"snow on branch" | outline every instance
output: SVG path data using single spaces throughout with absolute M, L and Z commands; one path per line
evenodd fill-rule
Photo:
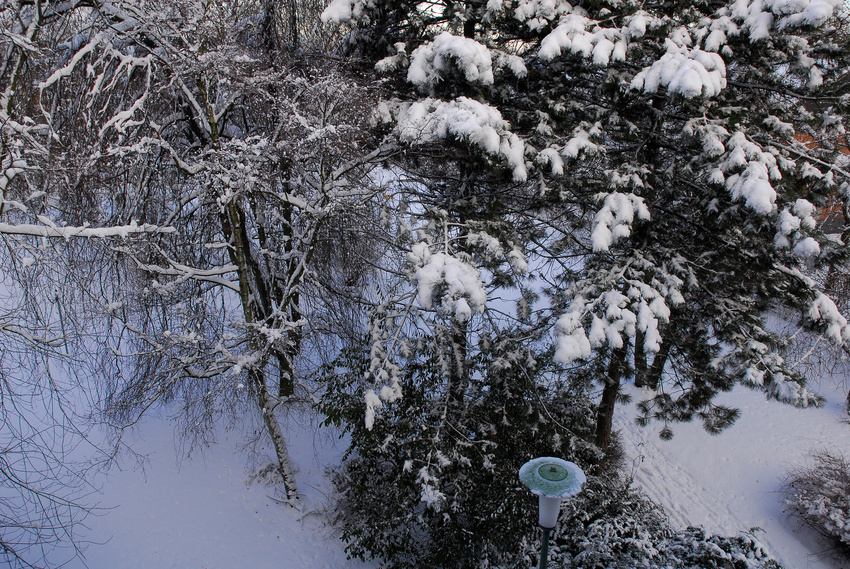
M 350 23 L 363 20 L 367 10 L 375 7 L 374 0 L 333 0 L 321 14 L 321 20 L 325 23 Z
M 548 166 L 552 173 L 556 175 L 564 175 L 565 160 L 576 159 L 581 154 L 587 157 L 606 152 L 604 144 L 598 144 L 603 138 L 601 123 L 597 122 L 593 125 L 583 123 L 574 130 L 571 138 L 562 145 L 554 145 L 540 151 L 535 159 L 540 166 Z
M 151 126 L 155 132 L 159 135 L 157 138 L 149 137 L 142 137 L 131 150 L 143 152 L 152 145 L 158 147 L 168 152 L 177 167 L 182 171 L 190 175 L 194 175 L 204 170 L 205 166 L 203 163 L 190 164 L 183 160 L 179 153 L 161 136 L 161 127 L 155 123 L 151 122 Z M 121 155 L 129 150 L 121 148 L 122 149 L 110 149 L 110 154 Z
M 777 164 L 776 157 L 770 152 L 764 151 L 755 143 L 748 140 L 743 132 L 739 131 L 730 137 L 726 144 L 727 151 L 719 166 L 723 173 L 737 172 L 726 176 L 725 183 L 734 200 L 744 200 L 747 206 L 761 215 L 766 215 L 774 211 L 777 194 L 771 183 L 772 180 L 780 180 L 782 176 Z
M 39 216 L 39 220 L 45 225 L 25 224 L 16 224 L 0 223 L 0 234 L 69 239 L 78 237 L 95 238 L 109 238 L 116 237 L 125 238 L 134 234 L 147 234 L 176 233 L 176 229 L 172 227 L 165 227 L 149 224 L 139 225 L 132 221 L 129 225 L 97 228 L 93 228 L 85 226 L 63 227 L 57 226 L 46 218 Z
M 366 407 L 364 420 L 367 430 L 372 430 L 377 412 L 384 406 L 384 402 L 391 403 L 402 398 L 402 390 L 400 381 L 401 369 L 390 356 L 401 333 L 401 328 L 397 328 L 390 347 L 386 347 L 387 335 L 387 330 L 381 318 L 377 318 L 369 323 L 369 333 L 371 341 L 369 375 L 373 376 L 377 385 L 382 385 L 378 393 L 373 389 L 367 389 L 364 395 Z M 405 311 L 405 320 L 413 301 L 412 295 Z M 384 313 L 383 306 L 377 312 Z
M 568 311 L 560 317 L 556 324 L 556 344 L 555 361 L 565 364 L 571 363 L 577 360 L 584 359 L 591 355 L 591 345 L 582 324 L 585 314 L 588 309 L 586 300 L 580 295 L 574 298 Z
M 570 14 L 548 35 L 541 41 L 539 55 L 544 60 L 549 61 L 559 56 L 564 51 L 579 55 L 585 58 L 592 58 L 593 64 L 607 66 L 611 60 L 616 61 L 625 61 L 627 48 L 627 36 L 620 29 L 597 27 L 593 32 L 587 31 L 588 27 L 594 26 L 599 23 L 582 15 Z
M 777 222 L 777 231 L 774 241 L 776 247 L 780 249 L 791 247 L 795 241 L 794 250 L 797 255 L 803 258 L 814 256 L 820 253 L 820 247 L 816 240 L 811 237 L 806 237 L 802 230 L 810 231 L 815 229 L 816 221 L 813 215 L 816 210 L 815 206 L 807 200 L 799 198 L 791 208 L 784 208 L 779 215 Z
M 48 87 L 59 81 L 64 77 L 68 77 L 72 74 L 78 63 L 97 48 L 106 38 L 105 34 L 101 33 L 96 35 L 87 43 L 78 50 L 67 64 L 54 71 L 50 76 L 39 84 L 39 91 L 42 92 Z
M 29 38 L 25 37 L 10 30 L 6 29 L 0 31 L 0 36 L 5 37 L 18 47 L 23 50 L 31 52 L 37 55 L 41 53 L 41 51 L 37 45 Z
M 833 300 L 828 296 L 817 290 L 817 283 L 810 277 L 804 274 L 798 268 L 791 268 L 777 264 L 774 268 L 781 273 L 796 280 L 811 291 L 812 296 L 805 315 L 809 322 L 824 331 L 824 335 L 836 346 L 845 346 L 850 345 L 850 324 L 841 313 Z
M 589 302 L 581 295 L 576 297 L 571 304 L 568 312 L 561 316 L 556 325 L 556 360 L 565 364 L 589 357 L 592 349 L 601 347 L 606 345 L 614 349 L 622 348 L 624 344 L 623 336 L 634 337 L 639 329 L 644 335 L 643 349 L 648 353 L 654 353 L 660 350 L 662 338 L 659 332 L 659 324 L 669 322 L 670 312 L 667 302 L 660 292 L 643 283 L 636 282 L 631 284 L 627 295 L 615 289 L 611 289 L 598 296 L 593 302 Z M 590 314 L 590 329 L 586 333 L 582 324 Z M 595 308 L 602 311 L 594 314 Z
M 737 0 L 732 6 L 731 11 L 734 18 L 742 20 L 745 28 L 749 30 L 750 40 L 755 41 L 770 37 L 770 28 L 775 24 L 777 29 L 782 30 L 790 27 L 809 26 L 821 26 L 832 16 L 836 8 L 842 6 L 844 0 Z
M 577 8 L 573 12 L 560 18 L 558 26 L 541 40 L 539 54 L 544 61 L 549 61 L 565 53 L 571 53 L 592 60 L 593 65 L 607 66 L 612 62 L 625 62 L 630 42 L 642 38 L 645 34 L 648 26 L 655 27 L 663 25 L 663 21 L 641 10 L 625 18 L 624 25 L 620 27 L 605 27 L 600 21 L 588 18 L 583 10 Z M 526 24 L 533 29 L 540 24 L 541 28 L 545 23 L 538 19 L 532 19 Z M 522 11 L 517 9 L 515 16 L 522 21 L 524 15 Z M 570 12 L 562 6 L 557 10 Z
M 208 269 L 201 269 L 178 263 L 170 259 L 166 259 L 171 267 L 165 267 L 158 265 L 142 263 L 134 257 L 133 258 L 138 267 L 142 270 L 164 276 L 175 277 L 178 284 L 190 280 L 209 282 L 227 288 L 236 292 L 240 291 L 238 283 L 225 278 L 225 275 L 238 272 L 238 266 L 229 264 Z
M 509 130 L 509 125 L 496 108 L 465 97 L 461 97 L 449 102 L 429 98 L 410 104 L 402 105 L 399 110 L 396 131 L 402 143 L 411 144 L 425 144 L 452 138 L 467 142 L 488 154 L 503 160 L 511 170 L 515 181 L 525 181 L 527 177 L 524 155 L 524 144 L 520 138 Z
M 105 33 L 99 33 L 93 37 L 75 53 L 68 63 L 56 70 L 46 79 L 38 85 L 40 102 L 45 90 L 66 77 L 70 76 L 81 62 L 97 48 L 102 48 L 103 52 L 94 62 L 86 63 L 86 72 L 94 77 L 91 87 L 85 96 L 88 100 L 86 109 L 91 109 L 97 97 L 104 93 L 113 92 L 120 83 L 127 81 L 134 69 L 142 69 L 146 71 L 145 85 L 141 93 L 128 108 L 119 111 L 104 123 L 99 132 L 101 138 L 107 130 L 113 127 L 123 133 L 126 128 L 140 123 L 131 119 L 143 107 L 151 86 L 152 64 L 153 59 L 151 54 L 141 58 L 125 54 L 114 48 L 111 43 L 111 37 Z M 45 117 L 50 118 L 48 112 L 42 108 Z
M 538 30 L 544 28 L 564 14 L 568 14 L 573 10 L 573 6 L 568 2 L 561 0 L 488 0 L 486 7 L 487 17 L 495 18 L 502 14 L 509 8 L 513 8 L 513 18 L 523 23 L 531 30 Z
M 704 117 L 700 117 L 686 122 L 683 128 L 683 133 L 689 136 L 693 136 L 700 140 L 702 144 L 704 154 L 710 158 L 715 158 L 723 155 L 727 151 L 723 141 L 729 138 L 728 130 L 721 125 L 709 121 Z
M 606 346 L 612 349 L 621 349 L 625 344 L 625 338 L 634 338 L 636 342 L 639 331 L 643 336 L 643 349 L 645 353 L 656 353 L 660 351 L 662 342 L 661 325 L 670 321 L 672 307 L 681 306 L 685 301 L 681 291 L 685 281 L 674 273 L 682 271 L 675 262 L 656 265 L 640 254 L 636 254 L 622 264 L 618 264 L 605 271 L 598 272 L 593 279 L 587 279 L 576 284 L 567 292 L 573 299 L 568 309 L 557 321 L 555 327 L 556 361 L 565 364 L 590 357 L 592 350 Z
M 812 322 L 823 327 L 826 337 L 836 345 L 843 345 L 850 342 L 850 327 L 847 320 L 840 312 L 832 299 L 817 291 L 815 298 L 810 304 L 807 316 Z
M 735 374 L 739 376 L 742 384 L 765 393 L 768 398 L 783 402 L 799 408 L 818 407 L 823 405 L 823 398 L 805 388 L 802 377 L 793 371 L 793 367 L 789 368 L 785 359 L 767 345 L 763 331 L 752 330 L 739 336 L 735 347 L 727 357 L 727 361 L 742 361 L 746 367 L 740 366 L 733 368 Z M 752 336 L 751 332 L 756 332 L 756 337 Z
M 10 323 L 4 322 L 0 322 L 0 331 L 15 334 L 19 336 L 32 345 L 41 345 L 55 348 L 61 346 L 64 342 L 64 337 L 60 336 L 45 337 L 36 335 L 20 327 Z
M 408 80 L 422 89 L 431 89 L 439 82 L 447 71 L 456 68 L 462 72 L 467 81 L 484 85 L 492 85 L 494 81 L 491 54 L 487 47 L 472 39 L 452 35 L 448 32 L 443 32 L 432 41 L 417 47 L 412 54 L 407 76 Z
M 669 92 L 679 94 L 687 98 L 692 98 L 700 96 L 713 97 L 720 93 L 726 86 L 726 68 L 723 60 L 718 54 L 678 45 L 667 38 L 667 53 L 650 66 L 645 68 L 634 77 L 631 83 L 633 89 L 654 93 L 661 87 L 666 87 Z
M 597 214 L 594 220 L 594 227 L 591 234 L 592 249 L 596 252 L 607 251 L 611 245 L 619 239 L 627 237 L 631 234 L 631 227 L 636 215 L 639 220 L 645 221 L 650 219 L 650 213 L 642 198 L 630 193 L 614 193 L 610 194 L 598 194 L 597 199 L 603 202 L 603 206 Z
M 0 163 L 0 186 L 0 196 L 5 196 L 7 187 L 16 176 L 26 170 L 27 166 L 26 161 L 19 159 L 14 159 L 10 156 L 6 156 Z M 4 211 L 5 207 L 0 207 L 0 211 Z
M 415 269 L 413 280 L 418 284 L 420 303 L 425 308 L 431 308 L 435 303 L 435 294 L 439 294 L 437 303 L 448 309 L 459 322 L 466 322 L 475 313 L 483 313 L 486 305 L 487 295 L 478 270 L 474 267 L 446 253 L 431 253 L 427 243 L 423 242 L 414 245 L 408 256 Z
M 146 68 L 146 81 L 144 89 L 142 93 L 133 103 L 130 107 L 117 113 L 107 121 L 100 129 L 99 134 L 102 137 L 109 128 L 113 127 L 123 134 L 127 128 L 135 125 L 142 124 L 141 121 L 133 121 L 132 118 L 137 111 L 141 110 L 146 101 L 151 85 L 151 56 L 149 55 L 144 58 L 125 58 L 122 63 L 122 66 L 127 66 L 128 76 L 133 67 L 142 67 Z

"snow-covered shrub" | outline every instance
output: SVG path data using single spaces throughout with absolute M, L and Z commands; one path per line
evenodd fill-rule
M 663 509 L 631 486 L 630 482 L 619 477 L 591 477 L 583 492 L 563 506 L 550 557 L 552 567 L 568 569 L 778 569 L 779 565 L 769 557 L 755 538 L 747 533 L 733 538 L 709 535 L 699 527 L 675 531 L 668 525 Z
M 709 535 L 701 528 L 690 527 L 684 530 L 679 531 L 659 545 L 659 560 L 647 563 L 646 567 L 664 569 L 670 568 L 731 569 L 781 569 L 780 565 L 766 553 L 763 547 L 752 534 L 745 533 L 735 537 L 728 537 Z
M 783 488 L 789 513 L 823 535 L 837 542 L 846 553 L 850 553 L 850 462 L 845 455 L 823 450 L 812 454 L 810 463 L 806 466 L 797 468 L 788 474 Z
M 553 539 L 552 558 L 554 567 L 639 567 L 647 559 L 657 556 L 656 544 L 672 534 L 662 510 L 644 495 L 632 488 L 629 483 L 615 476 L 590 478 L 582 493 L 564 504 L 559 520 L 559 524 Z
M 437 346 L 447 341 L 438 335 L 412 343 L 401 381 L 404 397 L 385 404 L 369 430 L 365 424 L 364 373 L 369 367 L 368 354 L 345 352 L 329 371 L 329 385 L 324 404 L 331 420 L 345 424 L 351 435 L 351 449 L 335 479 L 338 496 L 337 521 L 348 544 L 347 552 L 354 557 L 383 559 L 387 568 L 440 568 L 513 567 L 537 545 L 531 544 L 537 521 L 538 500 L 519 483 L 518 472 L 522 464 L 535 456 L 559 456 L 587 467 L 603 456 L 587 440 L 592 439 L 594 408 L 583 387 L 561 379 L 552 368 L 552 354 L 528 354 L 516 365 L 516 342 L 507 354 L 506 346 L 494 345 L 471 358 L 471 369 L 463 393 L 447 384 L 441 358 L 435 356 Z

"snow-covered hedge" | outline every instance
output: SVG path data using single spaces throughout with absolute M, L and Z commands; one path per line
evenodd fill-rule
M 735 537 L 709 535 L 701 528 L 691 528 L 675 531 L 668 525 L 663 509 L 633 487 L 628 480 L 609 477 L 595 477 L 590 480 L 582 493 L 563 507 L 550 556 L 550 567 L 567 569 L 780 569 L 778 563 L 769 556 L 755 537 L 745 533 Z
M 784 490 L 789 513 L 797 518 L 823 535 L 838 542 L 844 551 L 850 553 L 850 461 L 846 456 L 824 450 L 813 454 L 809 465 L 792 470 L 785 481 Z

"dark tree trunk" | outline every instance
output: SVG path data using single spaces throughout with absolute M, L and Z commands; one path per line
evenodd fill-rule
M 288 12 L 289 38 L 289 47 L 294 50 L 299 48 L 298 12 L 297 9 L 298 5 L 295 0 L 287 0 L 286 4 Z
M 606 453 L 610 447 L 615 406 L 628 348 L 627 344 L 613 351 L 606 376 L 602 396 L 598 410 L 595 435 L 595 444 Z
M 655 356 L 646 378 L 646 385 L 653 390 L 657 390 L 659 384 L 661 379 L 664 368 L 668 359 L 671 345 L 670 341 L 662 342 L 660 350 Z
M 639 388 L 646 386 L 647 374 L 647 362 L 646 353 L 644 348 L 645 334 L 639 330 L 636 333 L 634 350 L 635 386 Z

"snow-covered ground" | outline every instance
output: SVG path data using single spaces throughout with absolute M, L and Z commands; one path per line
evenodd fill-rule
M 100 507 L 112 509 L 88 518 L 86 560 L 91 569 L 166 569 L 170 568 L 231 569 L 373 568 L 377 564 L 347 560 L 342 546 L 323 514 L 328 484 L 324 476 L 325 466 L 338 460 L 345 446 L 332 432 L 318 429 L 307 420 L 288 421 L 292 452 L 300 468 L 298 480 L 305 499 L 300 511 L 277 502 L 272 488 L 252 479 L 241 432 L 219 432 L 219 440 L 201 456 L 180 460 L 172 424 L 152 417 L 135 430 L 134 448 L 149 459 L 143 471 L 129 461 L 103 478 Z M 819 389 L 829 399 L 825 408 L 800 410 L 765 400 L 762 395 L 740 387 L 720 399 L 742 409 L 742 416 L 734 427 L 717 437 L 709 436 L 698 424 L 676 425 L 672 442 L 659 440 L 656 427 L 642 429 L 633 425 L 634 406 L 621 406 L 616 420 L 627 452 L 635 458 L 635 478 L 650 496 L 665 506 L 675 526 L 702 525 L 710 531 L 730 536 L 757 526 L 763 530 L 758 536 L 787 569 L 844 569 L 849 566 L 817 554 L 826 547 L 814 534 L 785 516 L 779 488 L 786 469 L 804 461 L 811 449 L 834 448 L 850 453 L 850 425 L 842 408 L 846 391 L 829 383 Z M 80 569 L 85 565 L 76 559 L 67 567 Z
M 701 525 L 711 532 L 726 535 L 735 535 L 740 531 L 758 527 L 757 536 L 786 569 L 846 569 L 850 565 L 824 555 L 826 546 L 815 533 L 785 516 L 783 498 L 779 491 L 783 477 L 789 468 L 805 463 L 809 451 L 821 449 L 836 449 L 850 455 L 850 424 L 843 408 L 846 390 L 825 382 L 815 390 L 828 399 L 826 405 L 819 409 L 796 409 L 776 402 L 766 401 L 763 395 L 739 386 L 731 392 L 720 396 L 717 402 L 740 408 L 743 414 L 733 427 L 718 436 L 708 435 L 698 423 L 673 426 L 675 437 L 670 441 L 659 440 L 657 427 L 639 428 L 634 425 L 634 406 L 621 406 L 616 421 L 627 453 L 635 459 L 635 479 L 654 500 L 664 505 L 674 526 Z M 640 400 L 640 390 L 632 389 L 634 400 Z
M 152 417 L 135 430 L 133 449 L 147 458 L 143 469 L 129 459 L 121 469 L 112 469 L 101 483 L 100 515 L 89 516 L 85 523 L 91 528 L 82 535 L 89 543 L 85 550 L 85 561 L 90 569 L 313 569 L 370 569 L 376 565 L 347 560 L 342 544 L 328 525 L 323 510 L 329 485 L 324 474 L 328 464 L 338 460 L 345 448 L 330 430 L 319 430 L 307 420 L 292 419 L 288 421 L 290 451 L 300 468 L 297 479 L 304 498 L 300 511 L 278 502 L 273 488 L 253 478 L 243 433 L 236 431 L 218 433 L 218 441 L 201 455 L 180 461 L 172 423 Z M 81 559 L 74 559 L 67 569 L 81 569 L 86 566 Z M 67 552 L 55 551 L 52 560 L 60 561 L 67 557 Z

